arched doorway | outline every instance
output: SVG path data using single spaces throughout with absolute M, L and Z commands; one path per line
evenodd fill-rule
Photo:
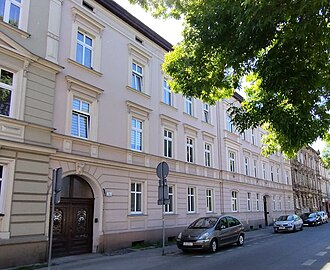
M 73 175 L 63 178 L 62 183 L 61 198 L 60 203 L 55 206 L 54 213 L 53 240 L 52 251 L 53 257 L 58 257 L 92 252 L 93 232 L 93 220 L 94 198 L 93 191 L 87 182 L 82 178 L 76 175 Z

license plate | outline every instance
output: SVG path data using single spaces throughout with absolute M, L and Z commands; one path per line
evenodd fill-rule
M 279 229 L 285 229 L 285 227 L 281 226 L 280 225 Z
M 193 246 L 193 243 L 191 242 L 183 242 L 183 246 Z

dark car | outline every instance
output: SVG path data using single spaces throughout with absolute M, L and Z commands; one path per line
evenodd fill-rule
M 318 213 L 314 212 L 312 213 L 306 213 L 302 215 L 301 216 L 304 225 L 311 226 L 321 225 L 322 223 L 322 219 L 320 215 Z
M 209 217 L 203 217 L 196 220 L 191 224 L 182 232 L 177 236 L 177 244 L 178 248 L 184 251 L 191 250 L 206 250 L 210 252 L 216 252 L 218 247 L 221 246 L 235 243 L 240 246 L 244 244 L 244 240 L 245 236 L 244 232 L 244 228 L 241 222 L 237 218 L 230 216 L 211 216 Z

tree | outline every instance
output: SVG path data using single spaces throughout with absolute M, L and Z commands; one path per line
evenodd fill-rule
M 322 160 L 324 164 L 327 169 L 330 169 L 330 144 L 328 143 L 327 143 L 322 152 L 321 155 Z
M 242 87 L 242 78 L 248 82 L 248 86 L 245 90 L 246 96 L 240 108 L 234 107 L 230 109 L 234 123 L 239 131 L 261 126 L 269 132 L 264 138 L 265 148 L 263 153 L 270 154 L 280 150 L 291 158 L 301 148 L 314 142 L 318 137 L 325 138 L 330 126 L 330 19 L 330 2 L 326 0 L 203 0 L 129 0 L 133 3 L 138 3 L 156 16 L 184 17 L 185 27 L 183 34 L 183 41 L 175 46 L 173 50 L 166 55 L 163 69 L 171 78 L 170 85 L 173 91 L 189 96 L 201 99 L 205 102 L 213 104 L 220 99 L 232 96 L 235 90 Z

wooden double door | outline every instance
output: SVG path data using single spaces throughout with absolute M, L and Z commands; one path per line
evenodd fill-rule
M 85 198 L 92 196 L 87 196 L 83 199 L 80 195 L 77 199 L 73 196 L 61 197 L 61 200 L 59 204 L 55 205 L 53 221 L 54 221 L 53 230 L 52 257 L 59 257 L 92 252 L 93 232 L 93 220 L 94 198 Z M 66 184 L 70 186 L 77 182 L 77 178 L 71 178 L 62 180 L 67 180 Z M 73 187 L 68 187 L 66 191 L 73 191 Z M 79 182 L 85 181 L 83 179 L 79 179 L 78 183 L 80 187 L 82 186 Z M 66 195 L 71 195 L 75 192 L 66 192 L 70 194 L 63 194 Z

